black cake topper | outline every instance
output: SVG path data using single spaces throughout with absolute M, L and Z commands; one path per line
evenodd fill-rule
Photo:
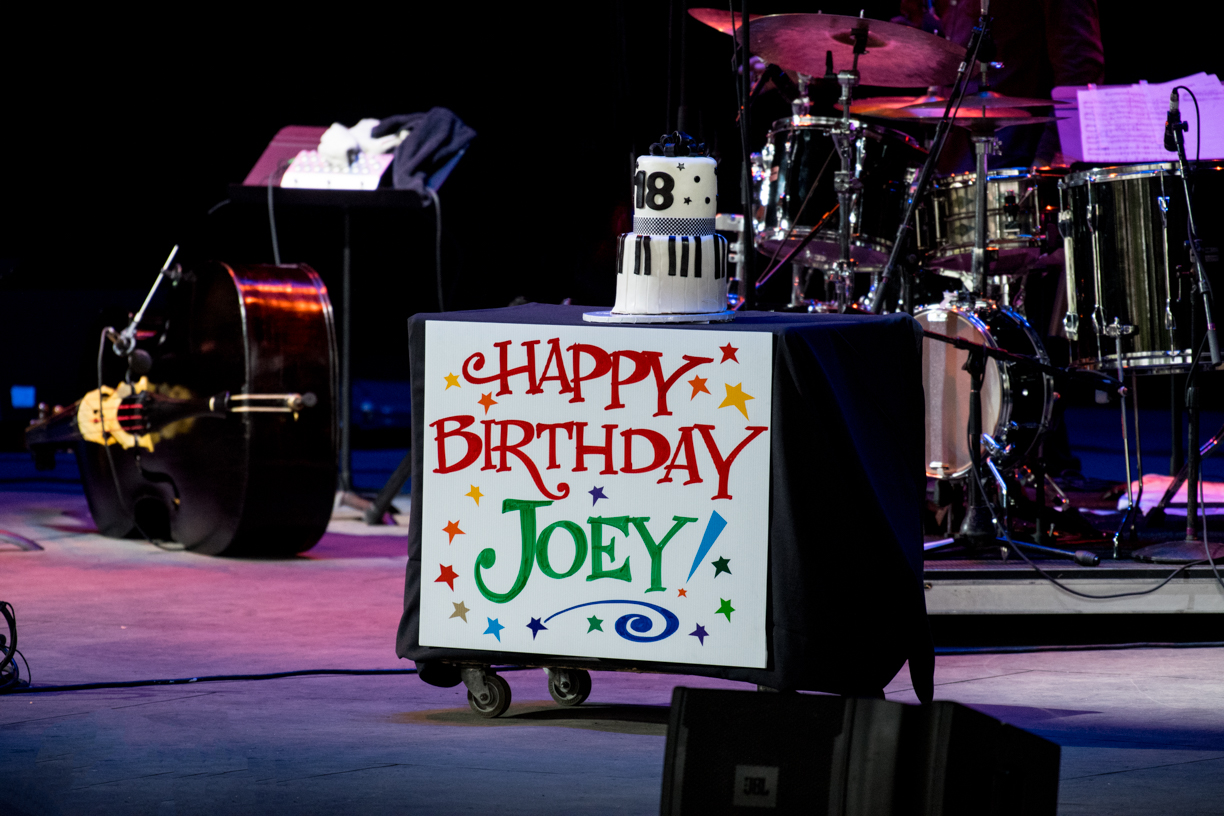
M 677 157 L 692 156 L 709 156 L 705 143 L 700 143 L 687 134 L 681 131 L 676 131 L 670 134 L 663 135 L 658 142 L 654 143 L 650 146 L 650 155 L 655 156 Z

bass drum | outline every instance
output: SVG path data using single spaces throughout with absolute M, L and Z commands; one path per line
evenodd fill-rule
M 941 480 L 966 477 L 972 465 L 968 443 L 970 377 L 964 368 L 969 352 L 927 337 L 923 342 L 923 383 L 926 400 L 926 473 Z M 993 461 L 1004 469 L 1020 462 L 1031 450 L 1050 425 L 1054 396 L 1053 380 L 1049 376 L 1019 365 L 988 358 L 982 389 L 982 429 L 1009 451 Z M 951 302 L 919 309 L 913 316 L 925 330 L 1016 353 L 1030 355 L 1048 364 L 1049 359 L 1039 338 L 1022 315 L 1009 308 L 981 301 L 976 304 Z
M 754 174 L 757 207 L 755 229 L 760 250 L 782 257 L 830 213 L 817 235 L 795 260 L 809 267 L 825 269 L 840 257 L 835 173 L 841 168 L 831 133 L 840 125 L 841 119 L 809 116 L 794 116 L 775 121 Z M 860 272 L 878 271 L 887 262 L 903 211 L 909 180 L 926 159 L 926 151 L 911 137 L 897 131 L 852 120 L 857 158 L 854 176 L 863 186 L 854 196 L 851 212 L 851 256 Z

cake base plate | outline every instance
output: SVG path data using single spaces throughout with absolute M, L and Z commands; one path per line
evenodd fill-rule
M 646 324 L 707 323 L 732 321 L 735 317 L 735 311 L 727 311 L 712 313 L 672 314 L 620 314 L 610 311 L 584 312 L 583 317 L 584 322 L 601 323 Z

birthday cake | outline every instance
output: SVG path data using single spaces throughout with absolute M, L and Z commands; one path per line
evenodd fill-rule
M 627 315 L 708 314 L 726 312 L 728 241 L 714 232 L 717 203 L 716 161 L 706 155 L 704 147 L 682 133 L 666 136 L 651 146 L 650 155 L 638 157 L 635 168 L 633 232 L 621 234 L 618 239 L 616 301 L 611 313 Z

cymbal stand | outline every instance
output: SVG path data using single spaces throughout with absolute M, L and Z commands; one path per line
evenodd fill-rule
M 890 283 L 909 244 L 918 205 L 925 195 L 952 126 L 952 120 L 959 108 L 967 88 L 971 65 L 975 62 L 984 41 L 988 36 L 992 18 L 988 14 L 989 0 L 983 0 L 978 24 L 975 28 L 966 50 L 966 58 L 961 62 L 943 115 L 936 128 L 926 160 L 915 179 L 909 186 L 904 212 L 895 237 L 889 259 L 885 265 L 882 276 L 873 286 L 867 297 L 869 312 L 876 314 L 882 313 Z
M 858 59 L 866 50 L 869 22 L 861 17 L 850 33 L 854 40 L 852 69 L 840 71 L 836 76 L 841 89 L 842 119 L 833 135 L 841 167 L 834 175 L 834 185 L 839 205 L 839 257 L 832 269 L 837 295 L 838 311 L 843 313 L 847 311 L 852 296 L 855 264 L 850 255 L 851 239 L 851 211 L 863 185 L 856 173 L 856 134 L 850 119 L 850 110 L 854 87 L 859 83 Z
M 986 292 L 986 280 L 989 264 L 987 242 L 988 187 L 987 172 L 987 159 L 989 155 L 1000 153 L 1000 144 L 994 133 L 975 133 L 972 138 L 974 143 L 976 164 L 975 197 L 976 212 L 975 217 L 974 249 L 972 255 L 972 268 L 973 294 L 982 298 Z

